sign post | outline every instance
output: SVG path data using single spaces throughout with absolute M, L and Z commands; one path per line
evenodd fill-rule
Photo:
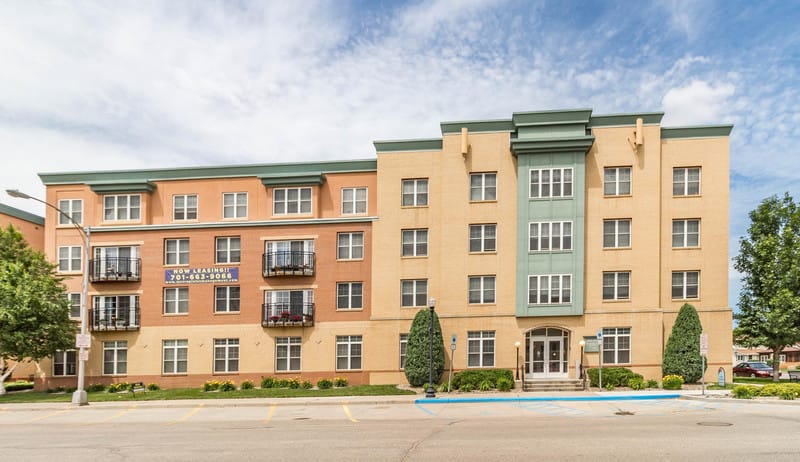
M 600 389 L 602 390 L 602 368 L 603 354 L 602 329 L 597 331 L 597 337 L 599 349 L 599 367 L 598 371 L 599 375 L 599 380 L 598 384 Z
M 457 334 L 451 334 L 451 343 L 450 347 L 451 351 L 450 366 L 450 371 L 448 383 L 448 393 L 451 392 L 453 372 L 453 365 L 454 351 L 456 350 L 457 338 Z
M 705 367 L 706 358 L 708 353 L 708 345 L 709 341 L 707 333 L 700 333 L 700 352 L 702 364 L 701 374 L 702 382 L 702 395 L 705 396 L 705 383 L 704 379 Z

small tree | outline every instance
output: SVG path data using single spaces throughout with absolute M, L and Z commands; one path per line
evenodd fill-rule
M 0 395 L 5 394 L 4 382 L 12 373 L 19 361 L 27 359 L 38 361 L 58 351 L 72 347 L 74 342 L 75 325 L 69 320 L 69 305 L 61 279 L 56 274 L 54 265 L 48 262 L 43 254 L 29 247 L 20 233 L 10 225 L 4 229 L 0 229 L 0 372 Z M 17 363 L 5 370 L 6 360 L 12 360 Z
M 429 381 L 429 341 L 430 309 L 423 309 L 418 312 L 412 323 L 408 337 L 404 367 L 406 378 L 412 386 L 420 386 Z M 437 383 L 444 370 L 444 345 L 438 315 L 434 312 L 433 317 L 434 330 L 433 339 L 433 382 Z
M 702 359 L 700 353 L 700 336 L 702 328 L 696 309 L 691 304 L 684 304 L 681 308 L 676 319 L 666 346 L 662 366 L 662 375 L 681 375 L 686 383 L 695 383 L 703 376 Z

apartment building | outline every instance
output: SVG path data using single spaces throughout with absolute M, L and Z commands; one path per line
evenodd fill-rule
M 693 303 L 710 340 L 707 380 L 722 366 L 730 377 L 732 312 L 727 305 L 728 263 L 729 125 L 679 128 L 661 127 L 662 113 L 594 115 L 590 109 L 514 113 L 509 119 L 441 123 L 441 138 L 375 142 L 376 160 L 105 172 L 41 174 L 50 204 L 66 204 L 91 228 L 90 325 L 93 341 L 87 368 L 87 382 L 145 381 L 167 386 L 197 385 L 214 377 L 257 380 L 264 375 L 288 374 L 314 380 L 321 377 L 347 376 L 351 383 L 404 383 L 403 365 L 408 332 L 414 315 L 434 302 L 445 339 L 455 339 L 455 349 L 446 351 L 454 370 L 497 367 L 516 369 L 527 380 L 576 379 L 582 364 L 627 366 L 649 378 L 659 378 L 663 350 L 680 306 Z M 61 224 L 46 229 L 45 250 L 62 268 L 76 302 L 80 303 L 81 238 L 74 227 Z M 73 383 L 75 352 L 62 352 L 42 367 L 38 387 Z M 48 211 L 48 223 L 57 223 L 55 212 Z

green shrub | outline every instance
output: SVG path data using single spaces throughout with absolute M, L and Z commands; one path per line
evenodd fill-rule
M 643 390 L 645 387 L 645 382 L 643 378 L 639 377 L 633 377 L 628 380 L 628 387 L 632 388 L 634 390 Z
M 156 391 L 160 390 L 160 386 L 158 384 L 154 383 L 149 383 L 148 385 L 147 383 L 146 389 L 149 391 Z
M 603 385 L 610 384 L 616 387 L 627 387 L 630 379 L 635 378 L 643 379 L 643 376 L 634 372 L 627 368 L 621 367 L 602 367 L 602 379 Z M 586 372 L 590 380 L 590 386 L 596 387 L 599 386 L 599 368 L 590 368 Z
M 450 386 L 448 382 L 443 382 L 443 383 L 439 385 L 438 391 L 441 393 L 445 392 L 449 392 L 451 391 Z
M 454 375 L 452 385 L 454 389 L 461 389 L 464 384 L 470 384 L 474 390 L 475 389 L 479 388 L 481 383 L 488 380 L 492 384 L 492 388 L 496 388 L 497 382 L 500 378 L 505 378 L 513 383 L 514 377 L 512 371 L 507 369 L 473 369 L 459 372 Z
M 514 383 L 510 380 L 505 377 L 499 377 L 496 384 L 498 390 L 504 392 L 508 392 L 514 387 Z
M 209 380 L 209 381 L 204 382 L 203 387 L 202 387 L 204 392 L 216 391 L 220 389 L 221 382 L 213 380 Z
M 662 378 L 662 385 L 663 389 L 668 390 L 677 390 L 681 389 L 684 382 L 683 376 L 677 375 L 667 375 Z
M 286 380 L 286 381 L 288 388 L 293 389 L 299 389 L 301 384 L 299 378 L 291 378 Z
M 699 341 L 702 328 L 696 309 L 691 304 L 684 304 L 680 310 L 674 324 L 665 348 L 662 366 L 662 375 L 679 375 L 683 377 L 685 383 L 695 383 L 703 376 L 702 360 L 700 353 Z
M 615 385 L 614 384 L 609 382 L 603 387 L 608 391 L 612 391 L 615 389 Z
M 104 384 L 98 384 L 91 384 L 87 387 L 86 391 L 89 392 L 100 392 L 105 391 L 106 388 Z
M 108 386 L 107 391 L 109 393 L 116 393 L 120 392 L 129 391 L 130 389 L 130 384 L 126 382 L 120 382 L 118 383 L 112 384 Z
M 800 396 L 800 384 L 794 383 L 771 383 L 757 389 L 755 393 L 759 396 L 776 396 L 782 399 L 793 399 Z
M 246 380 L 242 382 L 240 386 L 241 390 L 249 390 L 254 388 L 254 384 L 252 381 Z
M 732 393 L 733 397 L 739 399 L 751 399 L 757 395 L 758 391 L 756 386 L 750 385 L 738 385 L 733 387 Z
M 313 386 L 312 382 L 308 380 L 303 380 L 300 387 L 307 390 L 313 388 Z
M 219 388 L 218 386 L 219 391 L 223 392 L 232 391 L 236 390 L 236 386 L 234 382 L 230 380 L 226 380 L 219 383 Z
M 431 314 L 429 309 L 422 309 L 417 312 L 410 328 L 408 337 L 404 367 L 404 373 L 410 385 L 419 386 L 429 380 L 429 356 L 430 342 L 429 327 L 431 320 Z M 444 370 L 444 345 L 438 315 L 433 313 L 434 334 L 433 339 L 433 380 L 438 382 Z
M 646 387 L 649 388 L 658 388 L 658 381 L 653 379 L 648 379 L 647 382 Z
M 275 379 L 275 381 L 273 387 L 276 388 L 289 388 L 290 386 L 290 380 L 288 379 Z
M 478 390 L 483 391 L 489 391 L 493 389 L 494 385 L 491 380 L 486 379 L 486 380 L 481 381 L 478 386 Z
M 271 377 L 262 377 L 261 383 L 260 386 L 262 389 L 273 388 L 275 383 L 275 379 Z
M 794 391 L 790 389 L 785 389 L 780 391 L 778 396 L 783 400 L 795 400 L 799 395 Z
M 333 382 L 329 379 L 323 378 L 318 381 L 317 384 L 318 389 L 323 390 L 332 388 L 333 384 Z
M 346 378 L 342 377 L 335 377 L 333 381 L 335 387 L 344 387 L 348 386 L 348 381 Z
M 474 390 L 474 386 L 470 383 L 463 383 L 459 388 L 460 391 L 465 392 L 470 392 Z
M 9 392 L 22 390 L 33 389 L 34 385 L 32 382 L 22 381 L 15 381 L 17 382 L 12 382 L 5 385 L 5 389 Z

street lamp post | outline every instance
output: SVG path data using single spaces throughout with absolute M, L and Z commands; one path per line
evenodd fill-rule
M 89 227 L 83 227 L 74 220 L 71 216 L 52 204 L 24 193 L 18 190 L 7 189 L 6 191 L 9 196 L 24 199 L 30 199 L 41 203 L 57 211 L 60 216 L 66 217 L 75 228 L 79 231 L 84 242 L 83 280 L 80 311 L 80 328 L 81 338 L 86 336 L 88 290 L 90 249 L 91 243 L 91 231 Z M 85 388 L 85 364 L 84 355 L 85 350 L 84 346 L 79 346 L 78 380 L 77 387 L 72 396 L 72 404 L 77 405 L 88 405 L 88 397 Z
M 520 378 L 519 371 L 519 350 L 521 343 L 517 340 L 514 344 L 514 345 L 516 349 L 516 378 L 517 382 Z
M 581 351 L 580 356 L 580 373 L 579 377 L 582 381 L 584 390 L 585 390 L 585 384 L 584 361 L 584 354 L 585 340 L 581 339 L 579 342 L 580 347 Z
M 429 376 L 428 387 L 426 390 L 426 398 L 435 398 L 435 390 L 433 386 L 433 351 L 434 333 L 433 320 L 435 305 L 435 298 L 431 298 L 429 301 L 430 316 L 429 329 Z

